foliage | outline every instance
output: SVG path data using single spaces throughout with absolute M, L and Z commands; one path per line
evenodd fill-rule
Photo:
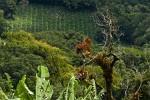
M 91 81 L 91 85 L 89 85 L 89 87 L 84 89 L 83 95 L 80 95 L 77 99 L 77 96 L 75 96 L 77 92 L 77 88 L 78 90 L 77 86 L 79 85 L 77 80 L 76 80 L 74 76 L 71 77 L 73 78 L 71 78 L 69 83 L 68 84 L 67 88 L 65 88 L 65 91 L 64 89 L 57 100 L 65 100 L 63 99 L 68 100 L 102 100 L 102 96 L 103 96 L 105 91 L 106 90 L 102 89 L 101 90 L 98 94 L 97 91 L 97 87 L 94 79 L 92 80 Z
M 75 52 L 73 51 L 72 51 L 77 43 L 81 43 L 80 42 L 83 37 L 84 36 L 80 33 L 75 31 L 69 30 L 71 31 L 51 31 L 43 32 L 39 32 L 35 34 L 34 35 L 37 40 L 40 40 L 45 42 L 53 46 L 59 47 L 60 48 L 67 52 Z M 60 41 L 62 42 L 57 42 Z
M 13 89 L 12 81 L 11 78 L 8 73 L 5 73 L 5 74 L 7 78 L 7 82 L 9 91 L 11 91 L 11 89 Z
M 41 5 L 39 4 L 30 4 L 30 5 L 25 8 L 25 9 L 20 6 L 17 6 L 17 11 L 15 15 L 15 19 L 13 20 L 9 20 L 10 27 L 8 30 L 12 32 L 20 30 L 24 30 L 32 33 L 50 31 L 61 31 L 76 30 L 74 31 L 79 32 L 82 34 L 92 36 L 91 32 L 92 33 L 94 34 L 96 30 L 96 28 L 93 22 L 92 17 L 92 12 L 87 10 L 83 11 L 69 11 L 64 8 L 60 6 Z
M 97 0 L 29 0 L 29 2 L 34 3 L 40 3 L 45 4 L 49 4 L 54 6 L 55 5 L 59 5 L 68 6 L 66 7 L 76 9 L 79 8 L 77 9 L 82 8 L 87 8 L 94 9 L 95 8 L 95 4 Z
M 103 32 L 108 32 L 108 30 L 104 31 L 104 29 L 109 29 L 109 24 L 105 26 L 105 23 L 102 16 L 98 16 L 101 28 L 94 24 L 93 18 L 95 5 L 95 0 L 28 0 L 31 2 L 26 6 L 18 5 L 16 10 L 13 0 L 0 0 L 0 8 L 4 10 L 4 12 L 0 10 L 0 32 L 1 36 L 0 43 L 0 85 L 8 97 L 0 90 L 0 91 L 4 98 L 15 98 L 13 88 L 16 88 L 18 82 L 25 73 L 27 76 L 26 82 L 30 89 L 35 92 L 35 84 L 43 88 L 37 89 L 40 97 L 45 99 L 47 97 L 55 100 L 63 87 L 66 86 L 69 79 L 74 70 L 73 66 L 78 67 L 77 78 L 79 83 L 73 78 L 69 81 L 68 86 L 61 93 L 61 97 L 69 99 L 94 99 L 94 97 L 98 97 L 97 92 L 98 94 L 103 86 L 106 90 L 105 84 L 108 84 L 103 77 L 103 74 L 106 78 L 106 73 L 112 74 L 110 81 L 112 81 L 112 93 L 116 100 L 122 99 L 139 98 L 143 100 L 150 98 L 149 92 L 150 88 L 149 79 L 150 60 L 149 39 L 149 27 L 150 17 L 149 19 L 150 4 L 149 0 L 103 0 L 99 0 L 100 11 L 109 18 L 107 19 L 113 18 L 112 22 L 118 23 L 117 30 L 113 31 L 113 34 L 119 32 L 123 33 L 123 35 L 117 35 L 113 38 L 118 39 L 113 45 L 114 40 L 110 41 L 115 49 L 114 53 L 121 60 L 117 61 L 113 68 L 113 75 L 111 70 L 107 70 L 111 67 L 105 67 L 111 64 L 113 57 L 105 53 L 106 49 L 100 45 L 109 41 L 103 41 L 108 37 Z M 103 66 L 104 73 L 101 68 L 93 65 L 92 61 L 93 61 L 92 57 L 83 59 L 81 55 L 75 54 L 75 45 L 81 43 L 83 38 L 83 34 L 94 39 L 93 48 L 87 47 L 92 55 L 96 54 L 99 49 L 103 51 L 97 56 L 101 58 L 103 53 L 105 57 L 100 61 L 99 65 Z M 51 77 L 42 79 L 38 75 L 36 76 L 36 70 L 38 65 L 42 65 L 47 66 Z M 8 20 L 10 27 L 7 27 L 7 21 L 3 17 L 3 13 L 7 14 L 4 5 L 9 11 L 6 16 L 11 17 L 14 13 L 16 11 L 15 19 L 13 20 Z M 30 98 L 28 88 L 24 88 L 25 95 Z M 93 86 L 94 82 L 90 80 L 95 79 L 96 90 Z M 89 66 L 79 67 L 79 66 L 89 63 Z M 52 96 L 52 89 L 49 80 L 53 86 L 54 91 Z M 49 91 L 46 91 L 45 86 L 50 86 Z M 108 12 L 112 14 L 112 18 L 107 16 Z M 35 4 L 31 4 L 34 3 L 43 3 L 47 5 Z M 16 32 L 21 29 L 25 30 L 29 32 L 22 31 Z M 22 86 L 26 86 L 24 83 L 18 83 Z M 78 84 L 78 88 L 74 88 L 76 83 Z M 40 81 L 41 82 L 36 83 L 36 78 Z M 28 34 L 28 32 L 37 33 L 35 34 Z M 25 82 L 25 77 L 24 79 L 20 82 Z M 116 43 L 122 43 L 120 46 Z M 68 8 L 63 7 L 65 4 Z M 105 11 L 107 8 L 110 12 Z M 126 44 L 127 46 L 123 46 L 122 44 Z M 131 47 L 127 45 L 133 44 Z M 12 77 L 12 81 L 10 80 L 10 76 Z M 67 31 L 69 30 L 76 30 L 74 31 Z M 20 0 L 16 1 L 20 3 Z M 89 52 L 85 53 L 89 55 Z
M 91 52 L 91 48 L 92 44 L 90 38 L 86 37 L 87 38 L 84 38 L 82 43 L 81 44 L 77 44 L 75 47 L 76 49 L 76 53 L 81 54 L 83 58 L 88 57 L 86 58 L 90 57 L 89 58 L 91 57 L 92 59 Z
M 81 57 L 75 53 L 75 45 L 81 42 L 81 41 L 83 37 L 83 35 L 81 33 L 73 31 L 69 30 L 71 31 L 55 31 L 41 32 L 34 34 L 35 38 L 38 40 L 43 41 L 51 45 L 51 46 L 55 46 L 58 47 L 66 52 L 67 52 L 67 54 L 69 57 L 71 61 L 71 65 L 75 66 L 79 66 L 82 65 L 83 62 Z M 62 42 L 57 42 L 60 41 Z
M 0 36 L 2 32 L 3 34 L 4 30 L 5 32 L 7 28 L 7 22 L 4 18 L 3 16 L 4 14 L 3 10 L 0 9 Z
M 149 64 L 146 59 L 148 59 L 144 57 L 148 54 L 144 54 L 143 51 L 140 50 L 132 47 L 126 47 L 122 50 L 125 52 L 123 52 L 121 57 L 122 59 L 125 63 L 127 67 L 132 69 L 132 68 L 136 67 L 137 69 L 137 66 L 139 70 L 140 69 L 142 71 L 148 68 Z M 129 59 L 126 59 L 127 58 Z
M 50 100 L 53 93 L 53 90 L 51 85 L 50 84 L 49 80 L 45 78 L 47 78 L 50 77 L 49 72 L 47 67 L 42 66 L 38 66 L 38 71 L 39 71 L 36 76 L 36 100 Z
M 73 74 L 69 82 L 67 87 L 63 90 L 57 100 L 76 100 L 88 100 L 86 99 L 95 100 L 102 100 L 101 98 L 104 94 L 105 90 L 101 90 L 99 94 L 97 94 L 97 92 L 96 85 L 94 80 L 92 80 L 92 85 L 91 85 L 87 88 L 86 88 L 84 92 L 84 96 L 80 97 L 77 97 L 76 95 L 77 91 L 78 81 L 76 80 L 74 75 Z M 36 85 L 36 96 L 35 100 L 50 100 L 53 93 L 53 90 L 51 85 L 50 84 L 48 79 L 45 79 L 49 77 L 49 75 L 48 68 L 43 66 L 38 66 L 38 71 L 39 71 L 36 76 L 37 80 Z M 34 95 L 28 88 L 25 83 L 26 77 L 26 75 L 25 74 L 19 82 L 15 91 L 15 97 L 13 98 L 8 98 L 11 100 L 11 99 L 16 100 L 34 100 Z M 6 98 L 7 100 L 7 96 L 3 92 L 1 89 L 0 92 L 1 98 L 5 99 Z
M 146 17 L 137 27 L 135 30 L 134 35 L 133 33 L 133 38 L 135 38 L 134 41 L 135 44 L 138 45 L 143 45 L 147 43 L 149 43 L 150 39 L 149 41 L 150 37 L 150 34 L 149 36 L 150 32 L 150 25 L 147 23 L 150 23 L 150 18 L 148 17 Z
M 150 97 L 149 96 L 145 91 L 149 91 L 148 84 L 148 80 L 149 82 L 148 76 L 146 77 L 144 76 L 149 74 L 146 73 L 149 71 L 149 58 L 150 57 L 146 56 L 150 54 L 144 50 L 145 51 L 141 51 L 137 49 L 132 47 L 133 48 L 128 47 L 124 47 L 122 56 L 120 58 L 124 59 L 123 60 L 117 63 L 115 69 L 116 67 L 116 71 L 118 71 L 120 75 L 121 79 L 120 85 L 120 89 L 119 89 L 116 91 L 115 91 L 117 94 L 119 96 L 115 98 L 120 99 L 119 97 L 123 97 L 127 99 L 132 98 L 130 97 L 135 97 L 135 98 L 139 97 L 143 100 L 147 100 L 145 99 Z M 142 97 L 140 97 L 140 94 L 142 94 Z M 125 56 L 126 54 L 126 58 L 124 58 Z M 145 90 L 142 89 L 145 88 Z M 120 91 L 121 93 L 118 92 Z M 126 59 L 127 58 L 129 59 Z
M 37 79 L 35 80 L 37 81 L 36 84 L 36 100 L 41 100 L 45 99 L 45 100 L 49 99 L 48 100 L 50 99 L 53 92 L 52 88 L 49 82 L 49 80 L 44 79 L 49 77 L 49 72 L 47 68 L 47 67 L 42 66 L 38 66 L 38 71 L 39 71 L 36 76 Z M 16 96 L 19 97 L 21 98 L 19 99 L 32 100 L 34 99 L 32 95 L 34 94 L 28 89 L 28 88 L 25 83 L 25 81 L 26 77 L 24 76 L 17 86 L 16 92 Z
M 83 95 L 84 93 L 83 97 L 79 97 L 79 100 L 102 100 L 102 98 L 105 92 L 106 92 L 105 89 L 102 89 L 98 91 L 100 92 L 97 92 L 98 89 L 97 88 L 96 83 L 94 79 L 91 80 L 91 84 L 87 89 L 86 87 L 84 91 Z
M 70 8 L 75 8 L 75 9 L 79 8 L 83 8 L 90 7 L 91 10 L 92 8 L 95 9 L 96 5 L 96 1 L 98 0 L 64 0 L 65 5 L 69 7 Z
M 4 10 L 4 16 L 7 18 L 13 18 L 13 14 L 15 13 L 16 9 L 16 0 L 1 0 L 0 3 L 0 9 Z
M 0 99 L 3 100 L 8 100 L 8 98 L 4 92 L 2 90 L 0 86 Z
M 16 89 L 15 94 L 18 98 L 26 100 L 33 100 L 33 96 L 32 98 L 33 94 L 34 96 L 33 92 L 30 91 L 25 83 L 26 77 L 26 76 L 25 74 L 19 82 Z
M 106 86 L 106 99 L 108 100 L 112 100 L 111 92 L 111 88 L 113 80 L 112 75 L 113 77 L 113 68 L 116 61 L 119 60 L 117 56 L 113 54 L 100 53 L 94 58 L 94 62 L 95 61 L 97 65 L 101 67 L 103 71 L 103 77 L 105 78 Z
M 144 80 L 143 85 L 142 84 L 141 90 L 143 95 L 143 99 L 150 98 L 150 82 L 149 84 L 150 80 L 149 78 L 150 76 L 150 70 L 149 68 L 146 72 L 146 74 L 145 72 L 143 76 Z
M 112 95 L 112 89 L 111 91 L 113 79 L 112 77 L 113 75 L 113 68 L 115 64 L 119 59 L 116 55 L 115 53 L 114 55 L 113 48 L 114 50 L 113 45 L 114 45 L 113 40 L 116 34 L 116 36 L 121 36 L 121 33 L 119 32 L 119 28 L 116 22 L 117 22 L 109 10 L 105 10 L 101 9 L 100 3 L 98 1 L 96 5 L 97 11 L 95 13 L 93 18 L 95 22 L 98 26 L 103 28 L 103 32 L 105 36 L 105 40 L 103 41 L 105 41 L 104 45 L 108 50 L 109 51 L 105 51 L 98 53 L 94 58 L 93 56 L 93 61 L 97 63 L 96 64 L 102 68 L 103 72 L 103 77 L 105 78 L 106 88 L 106 100 L 113 100 Z
M 150 41 L 146 38 L 147 34 L 145 28 L 147 28 L 148 30 L 149 25 L 143 23 L 149 22 L 148 15 L 149 17 L 150 6 L 149 8 L 150 3 L 145 0 L 144 1 L 136 0 L 135 0 L 132 2 L 128 0 L 122 1 L 117 0 L 113 1 L 109 0 L 101 0 L 100 2 L 99 0 L 100 8 L 101 9 L 108 9 L 117 20 L 117 21 L 119 25 L 119 31 L 123 32 L 124 33 L 124 37 L 123 35 L 120 40 L 124 43 L 128 44 L 132 44 L 135 43 L 137 45 L 142 45 L 146 43 L 144 42 L 148 42 Z M 143 27 L 140 25 L 144 25 L 145 27 L 141 28 Z M 147 20 L 146 22 L 143 20 Z M 100 39 L 102 38 L 100 37 L 99 37 Z M 140 26 L 142 27 L 137 27 Z M 101 31 L 100 29 L 99 31 Z M 141 34 L 143 35 L 140 35 Z
M 103 76 L 103 72 L 101 68 L 97 66 L 93 66 L 89 65 L 90 66 L 78 67 L 77 70 L 77 79 L 81 81 L 82 83 L 82 81 L 85 82 L 87 81 L 87 84 L 91 79 L 95 79 L 95 80 L 100 86 L 105 88 L 104 80 Z M 81 72 L 83 73 L 84 72 L 83 76 L 84 75 L 85 76 L 80 77 L 82 76 L 78 76 L 82 73 Z
M 2 59 L 0 63 L 0 68 L 2 69 L 0 72 L 1 76 L 4 77 L 3 73 L 7 73 L 12 77 L 13 81 L 13 85 L 16 86 L 17 82 L 17 81 L 21 79 L 20 75 L 26 74 L 28 77 L 29 87 L 32 87 L 32 91 L 34 89 L 33 84 L 35 80 L 36 66 L 43 64 L 48 66 L 51 76 L 51 78 L 50 79 L 52 83 L 58 82 L 62 82 L 62 80 L 66 81 L 68 77 L 69 79 L 69 73 L 73 72 L 73 67 L 69 64 L 70 62 L 68 58 L 66 56 L 65 52 L 64 52 L 58 48 L 54 47 L 51 46 L 44 42 L 38 41 L 34 38 L 31 34 L 24 31 L 21 31 L 12 33 L 9 32 L 2 34 L 2 37 L 5 44 L 1 44 L 1 49 L 0 53 L 1 57 L 0 59 Z
M 94 25 L 92 18 L 92 15 L 94 11 L 93 9 L 91 13 L 91 11 L 89 10 L 96 7 L 97 0 L 28 0 L 32 3 L 41 3 L 48 4 L 48 6 L 46 5 L 42 5 L 32 4 L 26 7 L 25 9 L 20 6 L 17 6 L 18 10 L 17 8 L 16 16 L 14 21 L 9 21 L 10 25 L 9 31 L 16 31 L 22 29 L 31 32 L 37 32 L 45 30 L 49 31 L 50 30 L 62 30 L 60 31 L 67 30 L 75 30 L 79 32 L 81 31 L 82 33 L 86 34 L 95 39 L 99 42 L 102 43 L 103 41 L 98 39 L 103 39 L 103 37 L 102 33 L 103 29 L 98 29 L 97 25 Z M 101 10 L 102 9 L 106 9 L 110 10 L 110 11 L 119 24 L 118 26 L 119 30 L 120 31 L 124 33 L 124 37 L 122 36 L 120 40 L 124 43 L 129 44 L 143 45 L 148 42 L 149 42 L 149 24 L 146 24 L 149 22 L 149 18 L 150 4 L 147 0 L 142 1 L 138 0 L 135 0 L 132 2 L 128 0 L 124 1 L 114 0 L 116 1 L 106 0 L 100 0 L 99 2 Z M 70 7 L 72 8 L 70 10 L 66 9 L 59 5 L 66 5 Z M 89 7 L 90 9 L 88 10 L 81 10 L 82 6 L 84 8 Z M 100 32 L 100 36 L 98 38 L 96 32 Z M 73 7 L 74 8 L 78 8 L 80 9 L 74 11 Z
M 60 3 L 61 3 L 61 5 L 64 0 L 29 0 L 29 2 L 34 3 L 49 4 L 55 5 Z
M 66 89 L 62 91 L 62 92 L 58 98 L 58 100 L 65 100 L 63 99 L 68 100 L 75 100 L 76 98 L 75 99 L 76 95 L 75 97 L 76 93 L 76 92 L 78 84 L 77 80 L 75 80 L 75 76 L 71 76 L 73 77 L 71 78 Z

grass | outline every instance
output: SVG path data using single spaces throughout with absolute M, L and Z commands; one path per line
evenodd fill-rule
M 93 21 L 92 16 L 93 12 L 88 10 L 80 11 L 75 11 L 67 10 L 66 8 L 58 6 L 42 5 L 35 4 L 31 4 L 24 8 L 20 6 L 17 7 L 17 12 L 15 16 L 15 20 L 9 20 L 10 28 L 9 26 L 8 31 L 12 31 L 11 32 L 20 30 L 24 30 L 30 32 L 50 31 L 57 30 L 64 30 L 62 31 L 70 30 L 74 30 L 83 34 L 90 36 L 96 32 L 96 27 Z

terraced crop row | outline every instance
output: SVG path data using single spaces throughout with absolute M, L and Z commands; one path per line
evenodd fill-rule
M 8 31 L 12 31 L 25 30 L 31 32 L 36 32 L 54 30 L 74 30 L 83 33 L 83 34 L 92 36 L 96 31 L 96 27 L 93 21 L 92 16 L 92 12 L 88 11 L 71 11 L 64 9 L 66 8 L 55 6 L 46 6 L 34 4 L 24 7 L 18 6 L 16 15 L 15 16 L 15 20 L 10 20 L 9 22 L 10 26 L 8 29 Z

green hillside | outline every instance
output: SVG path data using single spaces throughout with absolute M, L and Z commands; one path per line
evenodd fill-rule
M 84 34 L 89 35 L 92 33 L 95 33 L 96 29 L 96 27 L 93 21 L 92 14 L 92 12 L 88 10 L 78 11 L 72 11 L 68 10 L 63 7 L 57 6 L 43 5 L 33 4 L 28 5 L 30 6 L 25 7 L 17 6 L 17 11 L 14 20 L 9 20 L 10 26 L 8 30 L 10 31 L 14 31 L 23 30 L 31 32 L 47 31 L 58 30 L 74 30 L 78 32 L 80 32 Z
M 0 0 L 0 100 L 150 100 L 150 23 L 150 0 Z

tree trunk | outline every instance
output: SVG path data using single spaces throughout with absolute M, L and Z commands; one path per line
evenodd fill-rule
M 113 100 L 111 92 L 112 78 L 112 69 L 108 69 L 110 70 L 106 73 L 105 74 L 104 76 L 106 84 L 106 100 Z
M 109 79 L 104 80 L 106 81 L 106 100 L 112 100 L 111 89 L 111 83 L 108 81 Z

